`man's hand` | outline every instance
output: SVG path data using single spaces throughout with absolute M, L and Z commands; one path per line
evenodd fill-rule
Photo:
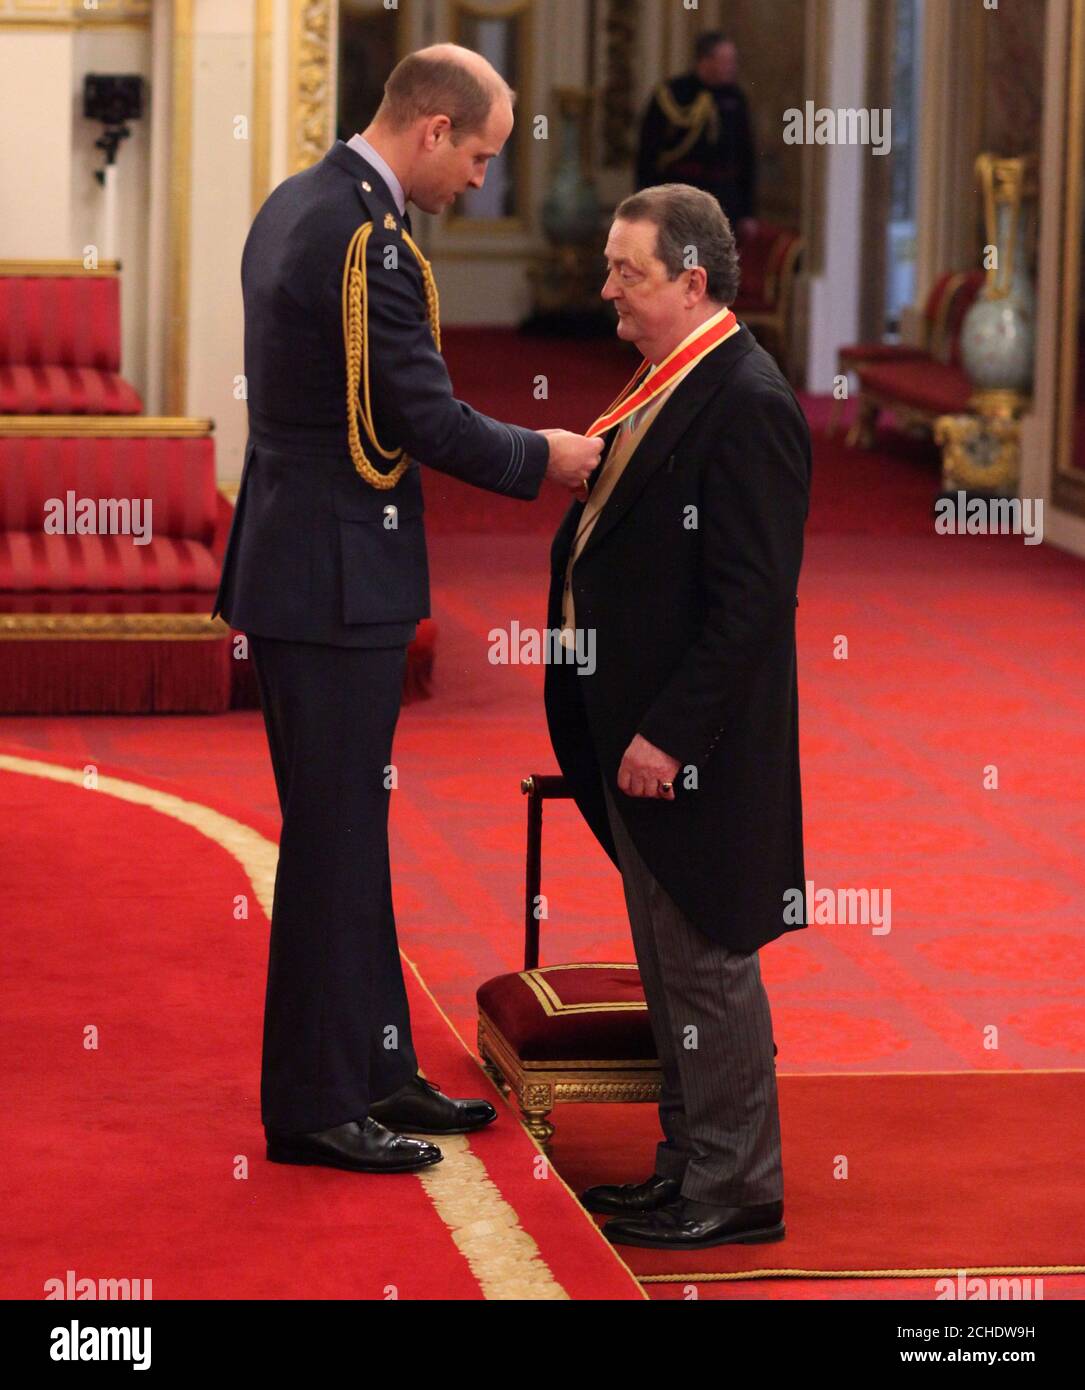
M 586 481 L 598 465 L 603 446 L 602 437 L 590 438 L 559 429 L 546 429 L 538 431 L 548 437 L 550 452 L 546 475 L 550 480 L 574 491 L 583 492 Z
M 622 759 L 617 778 L 619 789 L 627 795 L 674 801 L 674 783 L 681 764 L 638 734 L 633 738 Z M 660 791 L 660 783 L 670 783 L 669 791 Z

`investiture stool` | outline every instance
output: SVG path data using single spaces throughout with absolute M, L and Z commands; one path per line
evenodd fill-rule
M 803 923 L 787 910 L 805 884 L 801 819 L 795 617 L 811 465 L 809 431 L 799 404 L 773 361 L 727 306 L 737 287 L 737 260 L 732 232 L 714 197 L 686 185 L 664 184 L 631 196 L 618 207 L 607 243 L 608 278 L 602 294 L 618 311 L 618 336 L 634 343 L 646 359 L 625 392 L 588 432 L 609 441 L 586 500 L 574 503 L 554 539 L 548 621 L 573 645 L 581 629 L 594 630 L 595 670 L 554 662 L 546 670 L 546 707 L 554 750 L 580 811 L 622 875 L 635 950 L 662 1072 L 661 1129 L 653 1173 L 643 1184 L 593 1187 L 581 1197 L 588 1209 L 613 1216 L 604 1231 L 616 1243 L 678 1249 L 783 1239 L 783 1188 L 772 1023 L 759 968 L 758 948 Z
M 271 1160 L 377 1172 L 413 1170 L 441 1160 L 438 1146 L 396 1132 L 464 1133 L 497 1118 L 488 1100 L 449 1098 L 419 1073 L 397 945 L 387 837 L 393 735 L 399 711 L 407 647 L 430 608 L 420 465 L 436 468 L 496 493 L 533 500 L 545 475 L 570 489 L 581 485 L 597 464 L 602 443 L 559 431 L 540 433 L 495 421 L 455 399 L 439 348 L 438 296 L 431 269 L 412 237 L 407 201 L 436 214 L 468 187 L 478 188 L 513 127 L 513 93 L 485 59 L 449 44 L 408 55 L 392 73 L 378 114 L 365 133 L 335 144 L 319 163 L 279 185 L 258 211 L 241 259 L 249 429 L 244 468 L 215 610 L 249 638 L 283 820 L 272 919 L 264 1026 L 261 1105 Z

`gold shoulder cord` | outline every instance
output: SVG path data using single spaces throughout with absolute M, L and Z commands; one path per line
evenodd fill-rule
M 657 88 L 656 98 L 669 124 L 678 129 L 684 129 L 687 133 L 674 148 L 659 155 L 657 164 L 660 171 L 685 155 L 696 143 L 707 127 L 712 143 L 718 142 L 719 134 L 718 111 L 715 101 L 710 91 L 703 89 L 689 106 L 683 107 L 676 102 L 668 85 L 664 83 Z
M 346 356 L 348 437 L 351 454 L 357 473 L 374 487 L 384 491 L 393 488 L 407 470 L 408 463 L 402 449 L 387 450 L 378 441 L 374 425 L 370 393 L 367 309 L 367 280 L 366 249 L 374 224 L 368 221 L 354 233 L 346 255 L 342 285 L 342 319 Z M 420 264 L 425 288 L 428 317 L 436 348 L 440 350 L 439 299 L 431 266 L 404 228 L 401 236 Z M 365 454 L 358 425 L 359 418 L 373 448 L 385 459 L 394 462 L 388 473 L 379 471 Z

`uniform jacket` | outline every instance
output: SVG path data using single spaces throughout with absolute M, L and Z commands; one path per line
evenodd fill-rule
M 412 638 L 417 620 L 429 614 L 428 570 L 423 520 L 422 465 L 449 473 L 482 488 L 527 500 L 536 497 L 550 453 L 544 436 L 488 418 L 456 399 L 428 325 L 423 277 L 417 260 L 403 239 L 404 223 L 380 174 L 341 140 L 316 165 L 283 181 L 263 204 L 247 237 L 241 267 L 245 325 L 244 362 L 248 393 L 249 431 L 244 468 L 215 608 L 236 628 L 267 637 L 352 646 L 396 645 Z M 347 442 L 346 370 L 341 291 L 346 250 L 356 229 L 370 219 L 375 226 L 367 250 L 370 380 L 376 433 L 384 448 L 404 447 L 412 463 L 394 489 L 378 491 L 356 473 Z M 390 467 L 361 433 L 366 455 L 382 472 Z
M 742 89 L 734 83 L 707 90 L 694 72 L 670 79 L 665 85 L 679 107 L 689 107 L 702 91 L 711 90 L 718 113 L 718 137 L 714 142 L 707 130 L 680 159 L 661 165 L 660 157 L 683 139 L 685 130 L 671 126 L 656 96 L 652 97 L 642 121 L 638 154 L 638 189 L 666 182 L 685 182 L 715 195 L 732 224 L 756 213 L 756 152 L 748 104 Z

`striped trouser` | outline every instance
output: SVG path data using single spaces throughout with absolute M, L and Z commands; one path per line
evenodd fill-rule
M 741 955 L 710 939 L 686 918 L 646 867 L 624 824 L 614 798 L 625 794 L 603 787 L 620 865 L 635 950 L 663 1075 L 659 1117 L 665 1138 L 657 1147 L 655 1173 L 680 1180 L 684 1197 L 727 1206 L 759 1205 L 783 1199 L 778 1105 L 771 1018 L 756 951 Z

